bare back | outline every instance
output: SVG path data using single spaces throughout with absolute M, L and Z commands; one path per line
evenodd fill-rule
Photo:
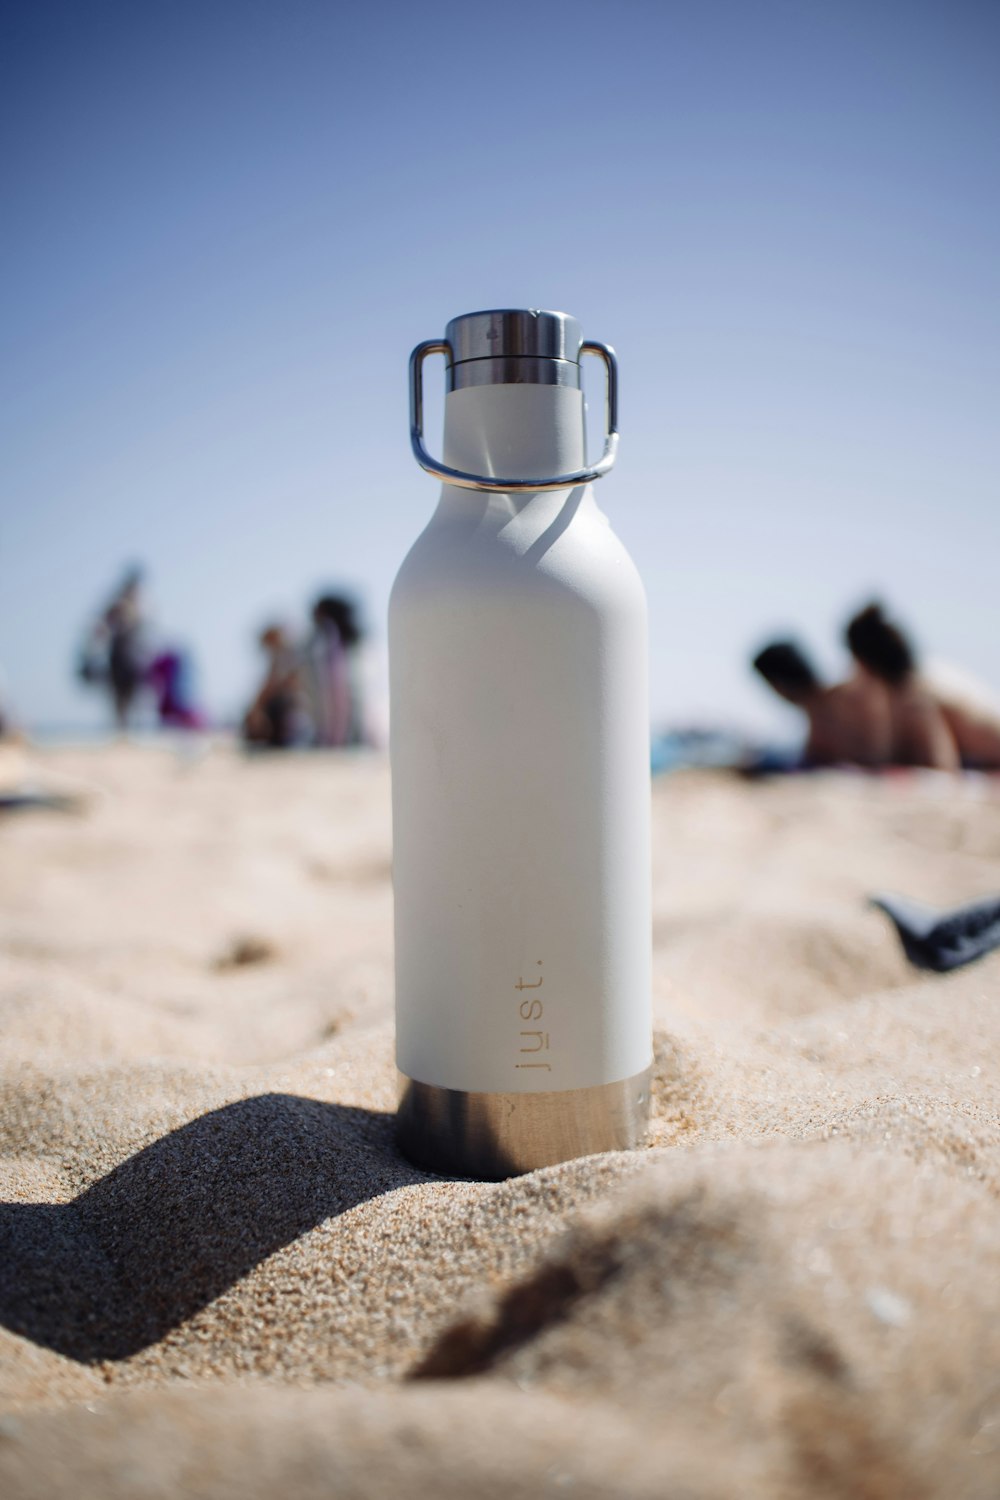
M 904 683 L 889 690 L 892 725 L 892 760 L 894 764 L 952 770 L 960 767 L 959 749 L 944 714 L 932 695 L 917 678 L 913 677 Z
M 869 767 L 885 765 L 890 761 L 892 742 L 892 724 L 888 690 L 873 678 L 857 675 L 842 683 L 821 690 L 808 705 L 809 731 L 805 757 L 813 764 L 849 763 Z

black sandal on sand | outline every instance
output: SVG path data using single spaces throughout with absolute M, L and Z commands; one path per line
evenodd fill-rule
M 887 914 L 895 926 L 907 957 L 915 966 L 940 972 L 947 972 L 980 958 L 1000 945 L 1000 897 L 989 898 L 945 911 L 940 911 L 905 898 L 881 894 L 872 898 L 872 904 Z

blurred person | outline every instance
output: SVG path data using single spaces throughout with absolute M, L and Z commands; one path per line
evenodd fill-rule
M 284 628 L 276 623 L 266 627 L 259 636 L 259 644 L 266 656 L 267 662 L 264 679 L 244 717 L 243 736 L 246 743 L 274 748 L 287 748 L 297 741 L 299 730 L 299 707 L 300 673 L 297 654 Z
M 361 648 L 364 637 L 353 601 L 340 594 L 326 594 L 317 599 L 312 609 L 313 631 L 304 650 L 315 744 L 330 747 L 345 747 L 366 743 L 361 662 Z
M 207 727 L 206 717 L 195 707 L 192 681 L 193 671 L 190 655 L 184 650 L 175 647 L 161 650 L 149 664 L 143 679 L 154 693 L 160 725 L 166 727 L 199 730 Z
M 891 726 L 888 693 L 883 684 L 860 673 L 842 683 L 825 685 L 799 646 L 791 640 L 771 642 L 752 659 L 754 668 L 777 694 L 807 715 L 808 731 L 802 760 L 809 767 L 846 763 L 873 768 L 887 764 L 891 749 Z
M 971 675 L 949 663 L 935 661 L 928 663 L 921 673 L 923 681 L 939 706 L 958 747 L 963 767 L 971 769 L 1000 770 L 1000 703 L 990 689 Z
M 142 570 L 134 566 L 127 571 L 117 589 L 89 633 L 82 652 L 79 674 L 85 682 L 105 684 L 110 694 L 116 724 L 120 731 L 126 731 L 137 695 L 143 685 L 147 658 L 144 621 L 141 598 Z
M 942 672 L 937 680 L 920 671 L 915 648 L 899 625 L 888 619 L 880 603 L 872 602 L 850 620 L 844 632 L 851 652 L 866 671 L 888 686 L 893 716 L 894 758 L 901 764 L 927 765 L 950 770 L 962 765 L 982 769 L 1000 768 L 1000 713 L 980 691 L 972 692 L 955 683 L 956 674 Z

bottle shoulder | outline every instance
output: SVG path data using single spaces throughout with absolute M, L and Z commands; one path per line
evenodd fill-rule
M 518 511 L 501 511 L 477 495 L 469 505 L 442 504 L 410 549 L 396 577 L 393 600 L 444 595 L 453 600 L 458 595 L 487 592 L 535 592 L 601 606 L 615 600 L 645 604 L 640 576 L 625 547 L 587 492 L 574 491 L 565 496 L 536 496 Z

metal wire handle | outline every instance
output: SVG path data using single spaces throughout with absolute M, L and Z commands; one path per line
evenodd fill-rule
M 410 417 L 411 445 L 416 460 L 424 470 L 448 484 L 463 488 L 499 493 L 553 491 L 587 484 L 606 475 L 616 462 L 618 444 L 618 372 L 615 352 L 610 346 L 594 341 L 583 341 L 580 346 L 580 354 L 594 354 L 604 362 L 606 377 L 606 434 L 601 459 L 593 466 L 570 473 L 542 478 L 511 479 L 482 476 L 455 469 L 431 457 L 425 447 L 423 437 L 423 363 L 431 354 L 442 354 L 454 358 L 451 346 L 447 341 L 431 340 L 418 344 L 410 356 Z

